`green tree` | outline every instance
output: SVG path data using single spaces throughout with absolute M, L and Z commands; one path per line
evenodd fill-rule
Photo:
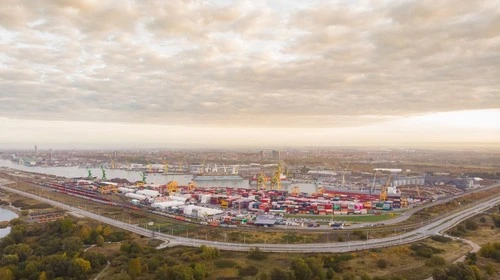
M 200 247 L 201 253 L 201 257 L 204 259 L 208 260 L 217 258 L 218 257 L 220 253 L 218 249 L 218 248 L 203 245 L 201 246 Z
M 23 224 L 19 224 L 11 227 L 11 231 L 9 234 L 9 236 L 13 239 L 15 243 L 21 243 L 23 240 L 25 236 L 26 232 L 26 226 Z
M 141 263 L 140 258 L 134 258 L 129 261 L 128 272 L 132 279 L 134 279 L 139 275 L 141 274 Z
M 0 261 L 0 266 L 16 265 L 16 267 L 19 263 L 19 256 L 16 254 L 3 254 L 3 255 Z
M 126 241 L 128 242 L 123 242 L 120 248 L 121 251 L 126 254 L 135 256 L 142 252 L 142 248 L 137 242 L 133 241 Z
M 5 280 L 14 280 L 14 275 L 12 271 L 7 267 L 4 267 L 0 268 L 0 279 Z
M 490 258 L 495 260 L 498 262 L 500 262 L 500 242 L 496 242 L 492 243 L 487 243 L 483 245 L 479 251 L 479 254 L 484 257 L 486 258 Z
M 84 257 L 84 259 L 90 262 L 92 268 L 96 268 L 107 263 L 106 257 L 102 254 L 98 252 L 92 251 L 88 250 L 90 251 L 85 252 Z
M 92 229 L 91 227 L 87 225 L 83 225 L 80 229 L 78 234 L 79 238 L 87 244 L 89 244 L 90 232 L 91 234 Z
M 22 272 L 23 278 L 33 279 L 37 279 L 39 276 L 41 267 L 39 263 L 32 261 L 27 261 L 25 264 L 24 270 Z
M 270 278 L 272 280 L 299 280 L 299 278 L 296 278 L 293 271 L 278 269 L 280 268 L 275 268 L 271 271 Z
M 45 266 L 44 270 L 49 274 L 51 275 L 50 279 L 51 278 L 66 276 L 66 275 L 68 271 L 69 261 L 66 255 L 56 254 L 58 255 L 51 255 L 43 258 L 44 266 Z
M 107 225 L 103 227 L 102 234 L 103 237 L 106 238 L 112 233 L 112 231 L 109 225 Z
M 195 280 L 202 280 L 206 279 L 207 273 L 204 266 L 202 264 L 198 264 L 198 263 L 194 265 L 193 271 L 193 275 Z
M 324 269 L 323 270 L 324 265 L 324 261 L 320 258 L 314 257 L 310 257 L 305 259 L 306 264 L 307 264 L 311 271 L 313 279 L 323 280 L 326 279 L 326 273 Z
M 68 234 L 72 233 L 75 227 L 75 225 L 72 219 L 70 218 L 66 218 L 56 221 L 56 223 L 59 222 L 59 232 L 63 234 Z
M 265 272 L 261 272 L 258 277 L 257 279 L 260 280 L 270 280 L 270 277 Z
M 26 261 L 28 257 L 32 254 L 32 251 L 29 245 L 23 243 L 19 243 L 19 244 L 10 245 L 4 248 L 3 251 L 4 254 L 16 254 L 18 257 L 20 262 L 22 262 Z
M 312 274 L 311 270 L 304 260 L 305 259 L 300 258 L 296 258 L 298 259 L 294 259 L 291 263 L 291 268 L 297 280 L 306 280 L 311 279 Z
M 462 263 L 457 263 L 459 264 L 451 264 L 447 266 L 444 270 L 439 269 L 434 271 L 433 276 L 434 280 L 448 280 L 452 279 L 473 280 L 481 280 L 477 278 L 476 279 L 476 275 L 474 271 L 471 267 L 467 265 Z
M 83 243 L 80 239 L 79 237 L 69 237 L 62 240 L 62 248 L 67 255 L 71 257 L 72 257 L 78 253 L 83 247 Z
M 87 279 L 88 275 L 88 274 L 91 270 L 91 266 L 90 262 L 82 258 L 74 258 L 70 263 L 68 269 L 68 275 L 75 278 L 76 279 Z
M 333 278 L 335 274 L 334 270 L 332 269 L 334 268 L 329 267 L 326 273 L 327 280 L 328 279 L 333 279 Z
M 47 276 L 45 271 L 42 271 L 39 276 L 38 279 L 39 280 L 47 280 Z
M 172 267 L 167 269 L 167 275 L 166 279 L 171 280 L 193 280 L 194 278 L 193 270 L 192 270 L 189 266 L 185 265 L 180 264 L 182 265 L 176 265 Z
M 99 235 L 98 235 L 96 239 L 96 243 L 99 247 L 103 247 L 104 245 L 104 240 L 103 236 Z

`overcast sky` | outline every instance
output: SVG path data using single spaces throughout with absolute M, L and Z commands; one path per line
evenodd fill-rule
M 0 147 L 27 145 L 103 146 L 180 145 L 212 146 L 402 145 L 406 143 L 471 142 L 500 142 L 500 1 L 379 0 L 371 1 L 304 1 L 300 0 L 246 1 L 214 0 L 198 1 L 2 0 L 0 6 Z

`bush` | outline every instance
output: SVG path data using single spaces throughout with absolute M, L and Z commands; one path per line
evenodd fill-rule
M 267 254 L 266 253 L 261 251 L 258 247 L 255 247 L 250 250 L 247 256 L 249 259 L 258 260 L 263 260 L 267 258 Z
M 376 263 L 379 268 L 383 268 L 382 269 L 387 267 L 387 261 L 384 259 L 378 259 Z
M 447 243 L 452 241 L 452 238 L 447 237 L 440 235 L 433 235 L 431 238 L 432 240 L 443 243 Z
M 202 245 L 200 248 L 201 252 L 201 256 L 202 258 L 207 260 L 214 259 L 218 257 L 220 253 L 218 248 Z
M 444 250 L 432 247 L 433 246 L 426 245 L 422 243 L 415 243 L 417 244 L 412 244 L 410 247 L 410 249 L 414 251 L 417 256 L 419 256 L 427 258 L 431 258 L 433 254 L 443 252 Z
M 428 260 L 426 261 L 426 265 L 432 267 L 440 266 L 439 267 L 446 265 L 446 261 L 443 257 L 439 256 L 433 256 Z
M 362 240 L 366 240 L 368 236 L 367 235 L 367 234 L 360 230 L 354 230 L 352 234 Z
M 480 255 L 486 258 L 494 259 L 495 261 L 500 262 L 500 242 L 496 242 L 492 243 L 488 243 L 482 246 L 479 252 Z
M 239 270 L 239 276 L 253 276 L 257 275 L 258 271 L 258 268 L 254 266 L 247 266 L 249 267 L 241 268 Z
M 477 230 L 478 228 L 477 224 L 472 220 L 467 220 L 465 224 L 466 229 L 469 230 Z
M 427 258 L 431 258 L 433 254 L 433 253 L 432 249 L 428 248 L 421 248 L 414 252 L 419 256 Z
M 237 263 L 231 260 L 227 260 L 223 259 L 224 260 L 219 260 L 214 262 L 214 265 L 218 268 L 228 268 L 237 267 L 238 265 Z

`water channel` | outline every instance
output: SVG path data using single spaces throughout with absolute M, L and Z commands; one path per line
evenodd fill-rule
M 6 160 L 0 160 L 0 167 L 6 167 L 28 172 L 32 172 L 60 176 L 69 178 L 82 177 L 87 177 L 87 169 L 78 167 L 59 167 L 25 166 Z M 179 185 L 186 185 L 193 179 L 193 175 L 175 175 L 167 174 L 151 173 L 147 175 L 147 183 L 161 184 L 165 184 L 171 181 L 177 181 Z M 242 188 L 251 188 L 248 180 L 241 179 L 243 180 L 221 180 L 197 181 L 196 183 L 198 187 L 219 187 Z M 105 169 L 107 179 L 120 178 L 133 182 L 141 180 L 141 175 L 136 171 L 113 169 Z M 293 186 L 298 186 L 301 192 L 311 193 L 315 191 L 315 187 L 313 184 L 303 183 L 294 183 Z M 99 168 L 89 168 L 94 176 L 101 177 L 103 171 Z M 287 188 L 292 188 L 290 184 Z

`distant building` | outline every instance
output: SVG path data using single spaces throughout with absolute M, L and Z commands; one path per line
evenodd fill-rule
M 280 160 L 280 151 L 274 150 L 272 152 L 272 159 L 275 160 Z
M 264 158 L 264 151 L 260 151 L 259 154 L 259 159 L 261 162 Z
M 275 216 L 269 215 L 260 215 L 258 216 L 257 216 L 254 224 L 256 225 L 267 226 L 272 226 L 276 224 L 277 223 L 277 219 Z
M 425 176 L 423 175 L 421 176 L 397 176 L 393 178 L 392 183 L 392 187 L 395 187 L 409 185 L 424 185 L 425 183 Z

